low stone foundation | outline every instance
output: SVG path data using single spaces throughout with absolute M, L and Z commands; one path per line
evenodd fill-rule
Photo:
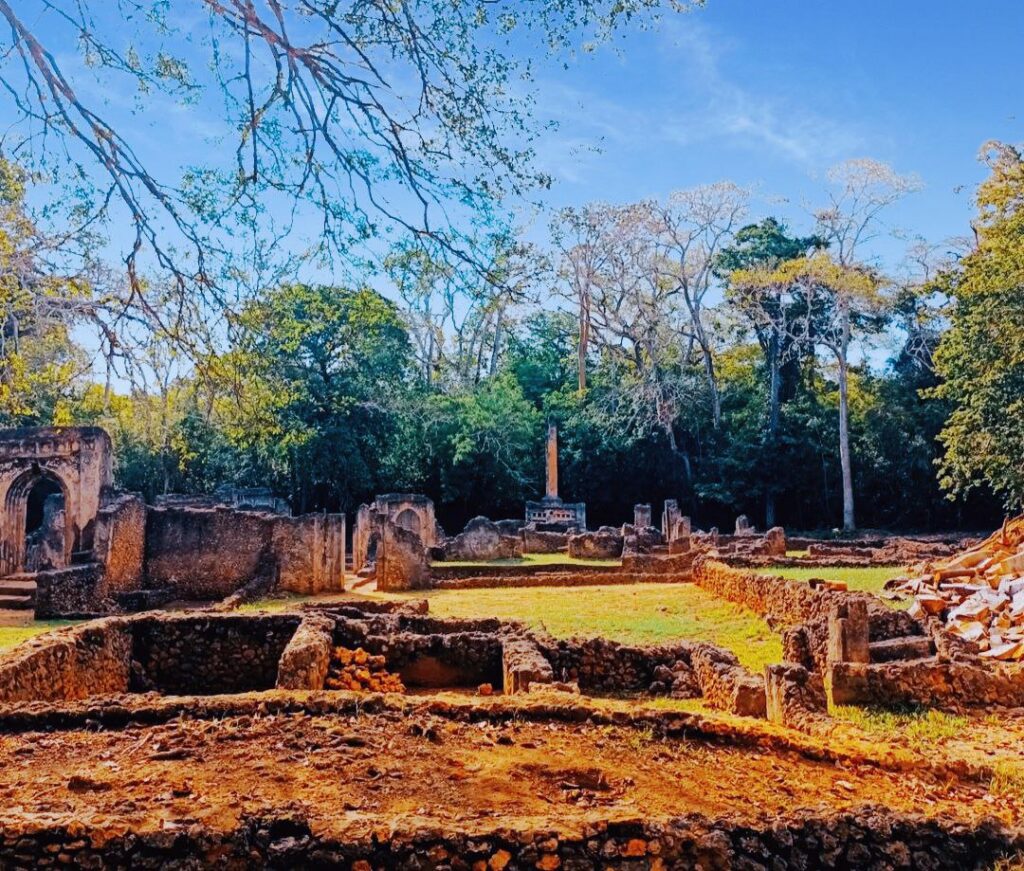
M 992 821 L 977 827 L 893 813 L 879 806 L 854 813 L 816 815 L 806 812 L 772 818 L 754 826 L 747 820 L 713 819 L 692 815 L 666 822 L 622 821 L 598 823 L 581 833 L 564 833 L 551 826 L 534 831 L 403 829 L 344 842 L 316 833 L 299 812 L 282 812 L 249 817 L 235 830 L 218 832 L 198 825 L 177 831 L 143 832 L 117 835 L 59 823 L 7 824 L 0 832 L 0 861 L 6 868 L 38 867 L 58 855 L 80 867 L 160 867 L 185 864 L 198 867 L 278 868 L 319 867 L 418 869 L 448 867 L 572 869 L 626 869 L 705 868 L 811 867 L 968 869 L 992 866 L 999 858 L 1024 848 L 1022 832 Z
M 829 667 L 825 675 L 825 687 L 831 704 L 881 705 L 886 707 L 913 705 L 956 711 L 972 707 L 1024 707 L 1024 666 L 1016 664 L 946 661 L 931 658 L 908 661 L 871 664 L 836 662 Z

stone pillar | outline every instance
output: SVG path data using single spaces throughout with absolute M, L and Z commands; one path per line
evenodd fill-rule
M 665 541 L 670 543 L 674 539 L 676 528 L 676 523 L 679 517 L 678 501 L 674 499 L 669 499 L 664 501 L 664 506 L 662 518 L 662 533 Z
M 557 444 L 557 425 L 549 424 L 547 433 L 546 456 L 546 487 L 545 498 L 551 500 L 558 500 L 558 467 Z
M 652 526 L 652 508 L 650 504 L 638 504 L 634 506 L 634 526 L 638 531 Z
M 826 657 L 827 663 L 845 662 L 870 664 L 869 627 L 866 602 L 859 600 L 854 600 L 834 607 L 829 615 Z

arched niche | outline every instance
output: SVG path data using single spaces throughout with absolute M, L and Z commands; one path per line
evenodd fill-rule
M 76 508 L 70 488 L 59 474 L 37 463 L 33 464 L 12 481 L 4 497 L 2 561 L 5 575 L 25 570 L 26 546 L 27 533 L 34 531 L 28 527 L 40 520 L 35 514 L 43 509 L 42 503 L 48 494 L 60 492 L 63 500 L 64 525 L 62 565 L 66 566 L 70 564 L 75 545 L 76 528 L 74 521 Z

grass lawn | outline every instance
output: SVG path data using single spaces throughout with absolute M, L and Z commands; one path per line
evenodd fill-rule
M 22 624 L 16 625 L 6 625 L 0 626 L 0 650 L 5 650 L 39 634 L 70 625 L 76 621 L 64 620 L 45 620 L 39 621 L 29 620 Z
M 563 553 L 552 554 L 526 554 L 519 558 L 512 558 L 483 561 L 442 561 L 433 563 L 440 567 L 450 566 L 457 567 L 514 566 L 533 566 L 548 565 L 555 566 L 568 564 L 598 566 L 617 566 L 621 564 L 621 559 L 587 559 L 572 557 Z
M 604 636 L 624 643 L 647 644 L 685 640 L 707 641 L 733 650 L 744 665 L 759 673 L 765 664 L 782 661 L 781 639 L 752 611 L 718 599 L 692 584 L 641 584 L 568 588 L 541 587 L 513 589 L 436 590 L 405 594 L 372 594 L 378 598 L 427 598 L 430 602 L 430 613 L 440 617 L 494 617 L 520 620 L 534 627 L 542 627 L 556 637 L 585 636 Z
M 903 573 L 902 569 L 897 566 L 839 568 L 825 567 L 769 567 L 757 570 L 761 573 L 779 576 L 793 580 L 806 582 L 812 578 L 821 578 L 845 582 L 850 590 L 879 593 L 886 581 Z

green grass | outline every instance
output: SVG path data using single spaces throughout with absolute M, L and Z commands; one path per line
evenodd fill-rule
M 64 620 L 29 621 L 23 625 L 11 626 L 0 626 L 0 650 L 6 650 L 28 639 L 49 631 L 73 624 L 76 621 Z
M 820 578 L 845 582 L 850 590 L 880 593 L 886 581 L 903 573 L 899 566 L 879 566 L 846 568 L 820 567 L 769 567 L 757 570 L 763 574 L 776 575 L 793 580 L 805 582 L 813 578 Z
M 427 598 L 430 602 L 430 613 L 440 617 L 494 617 L 520 620 L 536 628 L 543 628 L 556 637 L 585 636 L 604 636 L 624 643 L 649 644 L 682 640 L 707 641 L 731 649 L 745 666 L 760 674 L 765 664 L 782 661 L 781 639 L 752 611 L 719 599 L 692 584 L 644 584 L 561 588 L 547 587 L 456 590 L 435 590 L 404 594 L 372 594 L 378 598 Z
M 870 706 L 836 706 L 832 712 L 832 716 L 855 725 L 873 737 L 890 738 L 895 735 L 904 737 L 910 745 L 925 751 L 940 742 L 962 737 L 969 729 L 969 720 L 963 716 L 923 707 L 908 707 L 889 709 Z
M 460 561 L 456 560 L 435 562 L 436 566 L 443 567 L 448 566 L 457 567 L 513 566 L 562 565 L 619 566 L 622 560 L 617 559 L 587 559 L 572 557 L 563 553 L 553 553 L 551 554 L 526 554 L 519 558 L 512 558 L 474 561 L 470 560 Z
M 993 776 L 989 784 L 989 790 L 993 795 L 1024 800 L 1024 764 L 1018 760 L 1003 760 L 996 763 L 993 768 Z

